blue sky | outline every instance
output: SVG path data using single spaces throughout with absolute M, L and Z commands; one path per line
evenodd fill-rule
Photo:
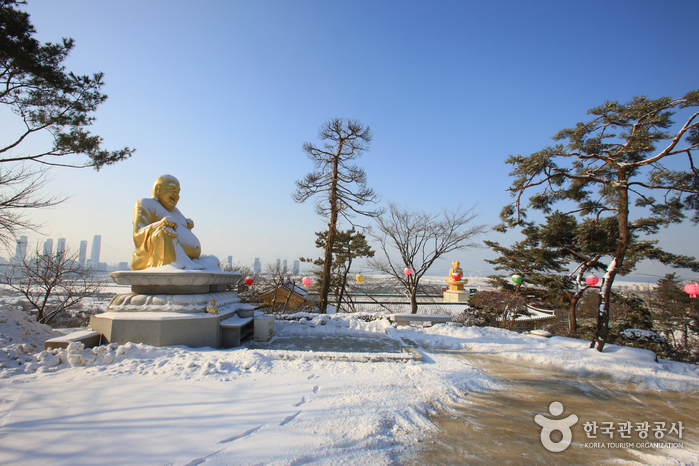
M 509 168 L 503 163 L 509 154 L 529 154 L 551 143 L 551 135 L 586 118 L 587 110 L 608 100 L 626 101 L 637 95 L 676 97 L 699 87 L 699 63 L 693 58 L 698 4 L 694 1 L 530 1 L 526 2 L 306 1 L 44 1 L 32 0 L 24 7 L 43 42 L 72 36 L 77 44 L 66 64 L 69 70 L 82 74 L 104 71 L 108 101 L 97 111 L 93 132 L 103 137 L 107 148 L 134 147 L 138 150 L 130 160 L 99 171 L 54 169 L 48 190 L 71 196 L 60 208 L 33 214 L 51 238 L 65 237 L 72 246 L 101 233 L 103 262 L 130 261 L 133 204 L 137 199 L 149 196 L 154 178 L 167 172 L 179 178 L 182 186 L 181 212 L 192 218 L 204 252 L 250 265 L 256 256 L 264 262 L 317 255 L 314 232 L 324 228 L 323 221 L 314 214 L 313 203 L 295 204 L 290 197 L 296 181 L 314 168 L 300 149 L 304 141 L 316 142 L 317 128 L 330 117 L 354 118 L 371 127 L 374 137 L 370 151 L 359 160 L 371 185 L 384 199 L 426 210 L 477 204 L 481 223 L 496 224 L 501 207 L 508 202 Z M 672 252 L 699 255 L 694 228 L 687 225 L 662 231 L 658 238 Z M 492 270 L 482 259 L 493 255 L 486 250 L 453 253 L 440 266 L 459 259 L 465 270 Z M 489 233 L 485 238 L 507 243 L 518 239 L 516 234 Z M 662 275 L 665 269 L 646 263 L 640 272 Z M 0 113 L 5 128 L 12 128 L 8 115 Z

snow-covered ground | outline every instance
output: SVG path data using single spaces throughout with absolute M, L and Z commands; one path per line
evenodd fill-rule
M 351 358 L 341 357 L 336 353 L 274 349 L 274 341 L 266 349 L 262 343 L 229 350 L 177 347 L 156 348 L 140 344 L 112 345 L 83 350 L 78 343 L 67 350 L 43 351 L 43 342 L 54 333 L 51 328 L 29 321 L 21 311 L 0 307 L 0 464 L 206 465 L 401 464 L 438 430 L 430 415 L 449 410 L 469 393 L 502 390 L 501 384 L 464 360 L 440 353 L 435 350 L 463 350 L 500 355 L 509 359 L 580 373 L 603 374 L 636 384 L 639 390 L 698 392 L 699 374 L 696 366 L 656 360 L 652 352 L 609 345 L 601 355 L 579 340 L 522 335 L 499 329 L 449 326 L 395 328 L 385 319 L 367 322 L 345 315 L 321 316 L 299 322 L 277 322 L 277 339 L 334 338 L 358 341 Z M 421 362 L 379 358 L 361 352 L 361 341 L 372 337 L 417 343 L 425 359 Z

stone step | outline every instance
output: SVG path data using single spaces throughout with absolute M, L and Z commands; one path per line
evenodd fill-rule
M 74 332 L 58 337 L 52 338 L 46 341 L 44 345 L 45 349 L 52 348 L 56 349 L 59 348 L 67 348 L 70 343 L 78 341 L 82 342 L 85 346 L 85 348 L 92 348 L 101 344 L 102 335 L 98 331 L 85 330 Z

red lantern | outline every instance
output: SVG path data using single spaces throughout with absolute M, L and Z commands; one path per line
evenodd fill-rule
M 690 295 L 690 298 L 694 298 L 698 297 L 699 293 L 699 285 L 695 283 L 691 283 L 684 286 L 684 291 Z
M 458 273 L 453 273 L 452 275 L 452 279 L 455 281 L 459 281 L 461 279 L 461 275 Z
M 304 277 L 302 280 L 303 285 L 307 287 L 311 284 L 312 281 L 311 278 L 307 277 Z
M 599 279 L 597 277 L 593 275 L 590 275 L 585 278 L 586 283 L 590 286 L 595 286 L 599 281 Z
M 414 272 L 409 268 L 405 268 L 404 271 L 403 271 L 406 277 L 411 275 Z
M 254 282 L 254 281 L 253 277 L 249 276 L 247 277 L 246 277 L 244 281 L 245 283 L 248 287 L 252 285 Z

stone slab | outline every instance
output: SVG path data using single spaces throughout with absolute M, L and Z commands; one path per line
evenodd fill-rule
M 429 322 L 433 324 L 436 323 L 446 323 L 451 322 L 451 315 L 440 315 L 418 314 L 391 314 L 388 319 L 392 321 L 399 325 L 407 325 L 411 322 Z
M 113 343 L 124 344 L 128 342 L 141 343 L 159 347 L 182 345 L 195 348 L 200 347 L 221 348 L 222 344 L 221 322 L 234 316 L 239 308 L 244 308 L 248 305 L 237 304 L 219 308 L 219 314 L 196 313 L 158 312 L 109 312 L 92 316 L 90 322 L 90 327 L 102 335 L 102 343 Z
M 67 348 L 70 343 L 78 341 L 83 343 L 86 349 L 101 345 L 101 334 L 96 331 L 85 330 L 70 333 L 59 337 L 52 338 L 46 341 L 44 345 L 45 349 L 54 348 L 54 349 L 61 348 Z
M 116 271 L 109 274 L 113 280 L 119 285 L 130 285 L 133 293 L 144 294 L 192 294 L 225 291 L 227 287 L 236 284 L 243 276 L 237 272 L 180 270 L 163 268 L 132 271 Z

